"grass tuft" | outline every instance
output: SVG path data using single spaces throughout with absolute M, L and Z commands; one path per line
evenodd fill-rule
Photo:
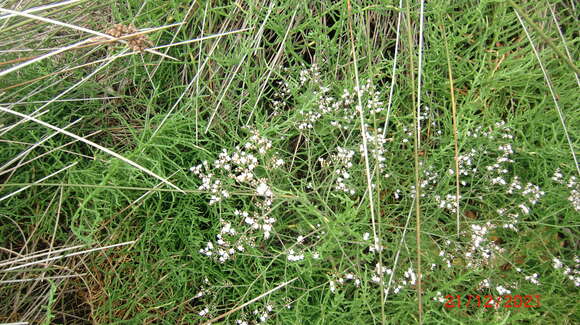
M 504 323 L 578 323 L 576 298 L 580 281 L 578 213 L 580 209 L 580 168 L 576 159 L 579 142 L 577 43 L 577 13 L 574 1 L 552 0 L 517 4 L 513 1 L 264 2 L 156 1 L 3 1 L 0 17 L 0 323 L 35 323 L 297 324 Z

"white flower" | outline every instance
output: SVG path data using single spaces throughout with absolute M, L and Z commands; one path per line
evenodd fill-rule
M 433 300 L 436 301 L 438 301 L 442 303 L 444 303 L 446 301 L 441 292 L 439 290 L 434 298 L 433 296 Z
M 563 264 L 558 258 L 553 258 L 553 264 L 554 268 L 558 269 L 561 268 L 562 268 Z
M 273 194 L 270 188 L 267 184 L 262 182 L 263 183 L 260 183 L 256 189 L 256 193 L 261 196 L 269 197 Z
M 330 288 L 330 290 L 333 294 L 336 290 L 336 285 L 334 281 L 332 279 L 329 284 Z
M 202 317 L 206 315 L 209 311 L 209 310 L 207 307 L 205 308 L 198 313 L 200 317 L 201 315 Z
M 502 286 L 498 286 L 497 288 L 496 286 L 496 291 L 497 291 L 499 295 L 503 295 L 510 294 L 511 292 L 510 290 Z
M 530 276 L 525 276 L 525 280 L 526 280 L 534 284 L 539 285 L 538 276 L 538 275 L 539 274 L 535 273 Z

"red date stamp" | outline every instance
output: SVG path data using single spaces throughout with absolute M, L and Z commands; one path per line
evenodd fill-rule
M 470 308 L 468 307 L 485 308 L 536 308 L 541 306 L 540 299 L 542 295 L 508 295 L 498 296 L 486 295 L 482 296 L 478 295 L 468 295 L 464 296 L 447 294 L 445 297 L 446 301 L 444 305 L 447 309 L 456 308 Z

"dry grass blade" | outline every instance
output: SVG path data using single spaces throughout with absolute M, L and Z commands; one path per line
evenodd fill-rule
M 203 63 L 198 69 L 197 73 L 194 77 L 189 83 L 176 101 L 172 106 L 168 113 L 167 113 L 151 135 L 151 138 L 153 138 L 161 128 L 167 120 L 184 97 L 189 91 L 199 78 L 205 66 L 210 59 L 211 55 L 217 46 L 217 41 L 216 41 L 209 52 L 206 59 Z M 224 32 L 213 35 L 192 40 L 196 42 L 202 40 L 216 38 L 215 35 L 223 36 L 251 29 L 250 27 L 249 29 L 243 29 L 236 31 L 228 32 Z M 208 128 L 211 123 L 211 118 L 209 123 Z M 167 46 L 174 46 L 171 44 Z M 189 40 L 185 42 L 190 42 Z
M 580 166 L 578 162 L 574 148 L 566 124 L 565 118 L 561 109 L 559 103 L 557 99 L 558 98 L 553 87 L 551 80 L 547 71 L 543 64 L 538 51 L 522 19 L 518 10 L 514 9 L 517 17 L 526 35 L 535 56 L 539 64 L 543 74 L 546 83 L 548 87 L 560 120 L 563 130 L 573 158 L 578 175 L 580 176 Z
M 175 46 L 183 45 L 202 41 L 217 38 L 228 35 L 235 34 L 247 31 L 254 29 L 250 27 L 251 28 L 245 28 L 237 30 L 220 33 L 206 36 L 193 39 L 164 45 L 159 46 L 150 48 L 153 50 L 167 48 Z
M 24 13 L 28 13 L 28 14 L 40 11 L 42 11 L 59 7 L 73 4 L 87 1 L 85 0 L 68 0 L 70 1 L 65 1 L 37 7 L 31 8 L 24 11 L 22 12 Z M 8 14 L 0 16 L 0 20 L 18 16 L 17 14 Z
M 48 155 L 64 148 L 65 147 L 77 142 L 79 140 L 74 140 L 67 143 L 57 147 L 51 149 L 35 157 L 24 162 L 20 162 L 17 166 L 4 170 L 0 172 L 0 176 L 13 171 L 21 167 Z M 94 159 L 96 158 L 66 150 L 61 151 L 77 155 L 84 158 L 96 160 Z M 83 138 L 87 138 L 103 132 L 99 130 L 92 133 Z
M 386 301 L 388 298 L 397 268 L 400 255 L 406 235 L 410 221 L 413 211 L 414 202 L 416 199 L 415 197 L 407 215 L 406 221 L 403 230 L 395 256 L 395 259 L 393 263 L 393 270 L 390 275 L 385 294 L 384 300 Z
M 167 25 L 155 28 L 146 29 L 138 32 L 118 37 L 113 37 L 107 34 L 101 34 L 110 39 L 103 41 L 96 41 L 95 38 L 91 38 L 71 44 L 71 45 L 57 49 L 51 52 L 36 57 L 24 58 L 28 60 L 25 62 L 0 72 L 0 76 L 3 76 L 32 64 L 46 59 L 56 55 L 70 50 L 116 42 L 120 42 L 160 30 L 181 25 L 184 23 L 177 23 L 175 24 Z M 177 60 L 176 58 L 163 54 L 162 57 Z M 155 55 L 159 53 L 151 49 L 145 49 L 145 51 L 153 51 Z M 131 55 L 140 52 L 135 51 L 124 55 Z M 103 60 L 98 60 L 88 64 L 91 64 L 100 62 Z M 2 89 L 5 90 L 12 88 L 12 86 Z M 7 64 L 3 61 L 0 65 Z M 22 59 L 17 59 L 17 61 L 22 61 Z M 65 71 L 72 70 L 70 69 L 66 69 Z
M 146 168 L 118 154 L 111 150 L 91 141 L 72 133 L 35 118 L 0 106 L 0 111 L 6 112 L 34 122 L 59 132 L 98 149 L 136 168 L 149 175 L 158 179 L 164 183 L 183 193 L 184 193 L 180 188 L 158 175 Z
M 117 99 L 122 98 L 124 97 L 117 96 L 113 96 L 111 97 L 106 97 L 84 98 L 75 98 L 58 100 L 50 101 L 28 101 L 9 103 L 0 103 L 1 106 L 28 105 L 29 104 L 44 104 L 50 102 L 66 102 L 85 101 L 89 101 L 106 100 Z
M 0 267 L 5 267 L 5 266 L 23 262 L 29 260 L 34 259 L 52 254 L 60 253 L 84 247 L 86 245 L 74 245 L 76 246 L 62 248 L 57 250 L 51 251 L 41 252 L 43 253 L 30 254 L 16 258 L 0 263 Z
M 377 232 L 377 223 L 381 221 L 375 215 L 375 210 L 372 179 L 373 175 L 371 171 L 368 146 L 367 129 L 364 114 L 364 108 L 362 103 L 360 82 L 358 68 L 354 32 L 353 34 L 352 9 L 350 0 L 347 1 L 348 19 L 351 48 L 351 53 L 353 60 L 355 80 L 355 83 L 357 91 L 357 110 L 359 114 L 359 119 L 361 131 L 362 145 L 362 152 L 364 159 L 364 164 L 366 180 L 366 191 L 368 195 L 370 210 L 373 235 L 373 243 L 376 251 L 381 255 L 382 247 Z M 383 276 L 381 272 L 380 276 L 381 288 L 381 311 L 383 323 L 385 321 L 384 304 Z M 379 258 L 379 264 L 382 264 L 382 260 Z
M 398 14 L 396 32 L 396 36 L 394 53 L 393 62 L 393 71 L 392 73 L 393 77 L 390 85 L 387 106 L 387 116 L 385 122 L 385 126 L 383 132 L 383 137 L 386 137 L 387 132 L 391 115 L 392 105 L 394 90 L 397 78 L 397 68 L 398 56 L 400 40 L 400 27 L 402 18 L 403 10 L 402 11 L 403 5 L 403 0 L 400 0 L 398 9 Z
M 34 184 L 42 183 L 43 181 L 52 177 L 76 165 L 78 163 L 76 162 L 73 163 L 53 173 L 38 180 L 33 183 Z M 5 200 L 27 189 L 33 185 L 28 185 L 30 186 L 25 186 L 15 191 L 0 198 L 0 202 Z
M 215 107 L 212 112 L 205 130 L 204 133 L 208 132 L 226 94 L 239 70 L 242 66 L 249 54 L 249 52 L 245 52 L 239 62 L 234 69 L 230 75 L 226 84 L 222 87 L 221 94 Z M 264 27 L 269 17 L 272 7 L 274 3 L 272 2 L 270 6 L 269 11 L 260 28 L 254 39 L 253 47 L 254 51 L 258 49 L 260 40 L 264 30 Z
M 456 203 L 456 228 L 457 234 L 459 237 L 460 229 L 460 180 L 459 157 L 458 135 L 457 118 L 457 110 L 455 96 L 455 91 L 453 75 L 452 70 L 450 53 L 445 29 L 444 24 L 440 25 L 442 32 L 446 53 L 447 59 L 449 84 L 452 109 L 452 123 L 453 127 L 454 147 L 455 176 L 456 184 L 456 195 L 455 199 Z
M 118 58 L 129 55 L 133 54 L 135 53 L 131 53 L 125 54 L 129 49 L 125 49 L 120 53 L 109 58 L 103 59 L 104 63 L 97 68 L 86 76 L 54 97 L 43 105 L 37 109 L 33 113 L 29 114 L 34 117 L 38 117 L 47 112 L 42 110 L 54 102 L 82 84 L 91 78 Z M 1 136 L 12 129 L 29 120 L 22 120 L 10 126 L 0 129 L 0 136 Z M 86 65 L 76 66 L 75 68 L 79 68 Z
M 5 70 L 0 71 L 0 77 L 2 77 L 16 71 L 21 69 L 27 66 L 38 62 L 59 54 L 79 47 L 85 44 L 92 42 L 92 39 L 85 39 L 87 40 L 80 41 L 51 52 L 45 54 L 34 58 L 34 59 L 29 60 Z
M 53 276 L 33 278 L 18 279 L 8 280 L 4 280 L 0 281 L 0 284 L 5 284 L 18 283 L 34 281 L 45 281 L 49 280 L 62 279 L 80 277 L 87 275 L 86 273 L 81 273 L 83 274 L 77 274 L 58 276 Z
M 5 12 L 48 23 L 63 27 L 66 27 L 75 30 L 80 31 L 97 36 L 104 38 L 110 41 L 118 41 L 127 44 L 127 42 L 123 39 L 129 38 L 153 31 L 153 30 L 144 31 L 140 32 L 130 35 L 125 35 L 121 37 L 115 37 L 108 34 L 96 31 L 83 27 L 59 21 L 52 19 L 39 16 L 17 11 L 1 8 L 0 7 L 0 12 Z M 145 49 L 145 51 L 154 54 L 164 57 L 169 58 L 173 60 L 178 61 L 176 58 L 169 56 L 151 49 Z M 93 42 L 96 40 L 93 38 L 88 40 L 77 43 L 76 47 L 82 45 L 85 43 L 89 42 Z M 0 76 L 7 74 L 9 72 L 3 71 Z M 67 50 L 71 49 L 71 45 L 66 47 Z M 171 27 L 178 24 L 168 25 L 167 27 Z M 157 28 L 159 29 L 166 28 L 166 26 Z
M 35 78 L 16 84 L 0 89 L 0 95 L 2 91 L 4 91 L 29 84 L 53 76 L 64 73 L 73 71 L 85 67 L 95 64 L 105 62 L 105 64 L 97 69 L 100 70 L 105 66 L 111 63 L 115 59 L 136 54 L 140 52 L 133 51 L 135 52 L 124 53 L 128 50 L 124 50 L 121 54 L 116 55 L 110 58 L 105 58 L 82 64 L 69 68 L 64 69 L 47 74 L 40 77 Z M 44 101 L 47 103 L 52 103 L 56 101 L 56 98 L 49 101 Z M 98 72 L 98 71 L 92 73 L 91 76 Z
M 173 44 L 175 40 L 180 33 L 182 29 L 182 28 L 187 21 L 189 19 L 193 9 L 197 2 L 198 1 L 192 1 L 183 19 L 181 24 L 179 25 L 177 29 L 173 34 L 171 39 L 170 44 Z M 153 79 L 159 68 L 164 59 L 164 57 L 160 57 L 162 58 L 156 63 L 155 67 L 151 73 L 150 74 L 149 79 Z M 166 55 L 169 49 L 168 47 L 164 52 Z M 143 5 L 147 4 L 143 1 Z M 203 36 L 203 32 L 202 30 L 202 34 Z M 133 17 L 136 18 L 137 16 Z
M 133 244 L 137 241 L 129 241 L 126 242 L 100 247 L 73 253 L 51 257 L 45 259 L 11 267 L 1 271 L 5 272 L 12 271 L 34 265 L 41 264 L 48 262 L 65 258 L 79 255 L 86 254 L 93 252 L 113 248 Z
M 252 110 L 249 115 L 247 119 L 246 125 L 249 125 L 251 119 L 266 88 L 268 80 L 270 79 L 271 75 L 274 70 L 274 67 L 278 62 L 283 52 L 285 44 L 291 29 L 294 25 L 296 15 L 298 11 L 298 6 L 294 12 L 289 23 L 284 36 L 276 54 L 268 66 L 268 72 L 261 85 L 260 90 L 255 102 Z M 270 11 L 266 14 L 269 15 Z
M 420 174 L 419 151 L 421 147 L 421 130 L 420 117 L 422 86 L 422 81 L 423 45 L 424 38 L 423 36 L 424 26 L 424 7 L 425 1 L 421 0 L 420 13 L 419 36 L 419 50 L 418 67 L 417 90 L 417 98 L 416 123 L 417 127 L 415 141 L 415 151 L 414 153 L 416 166 L 415 170 L 416 180 L 415 186 L 416 186 L 416 237 L 417 269 L 417 288 L 419 323 L 423 323 L 422 283 L 421 254 L 421 220 L 420 197 Z
M 550 8 L 551 15 L 559 35 L 562 41 L 563 46 L 565 51 L 568 58 L 571 62 L 575 62 L 571 54 L 567 45 L 566 40 L 559 25 L 553 6 L 549 5 L 548 6 L 549 10 Z M 578 86 L 580 89 L 580 78 L 578 72 L 574 72 L 574 75 Z
M 513 1 L 512 0 L 508 0 L 508 2 L 514 9 L 517 14 L 519 20 L 524 19 L 538 34 L 554 52 L 557 56 L 569 66 L 576 74 L 580 74 L 580 68 L 578 68 L 572 60 L 562 53 L 560 49 L 554 43 L 551 38 L 546 35 L 542 29 L 537 26 L 525 12 L 522 8 Z M 526 34 L 528 33 L 526 30 Z
M 4 164 L 5 165 L 0 166 L 0 176 L 4 170 L 17 161 L 24 158 L 27 155 L 33 150 L 41 145 L 59 133 L 57 132 L 56 132 L 52 134 L 44 137 L 39 141 L 35 143 L 25 150 L 16 155 L 16 156 Z M 78 119 L 63 128 L 64 129 L 70 128 L 72 126 L 80 121 L 82 119 Z
M 208 325 L 230 315 L 243 308 L 261 299 L 282 288 L 293 282 L 299 278 L 294 278 L 294 279 L 287 281 L 264 293 L 239 306 L 234 308 L 231 310 L 219 316 L 212 319 L 205 323 L 204 324 Z

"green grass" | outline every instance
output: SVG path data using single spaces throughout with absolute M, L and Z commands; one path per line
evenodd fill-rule
M 108 58 L 128 49 L 123 44 L 97 45 L 67 51 L 0 77 L 0 107 L 30 115 L 50 99 L 99 98 L 95 100 L 58 101 L 45 105 L 48 112 L 36 118 L 61 128 L 80 118 L 68 131 L 102 145 L 176 185 L 182 192 L 98 149 L 58 133 L 0 171 L 0 199 L 27 185 L 33 186 L 0 202 L 0 322 L 91 323 L 202 323 L 223 315 L 217 323 L 258 322 L 265 311 L 272 324 L 485 323 L 578 323 L 577 285 L 553 265 L 556 257 L 578 278 L 578 211 L 570 198 L 580 191 L 572 149 L 578 154 L 580 120 L 578 86 L 572 59 L 578 55 L 577 10 L 573 1 L 540 1 L 521 4 L 524 21 L 553 84 L 570 143 L 534 52 L 509 1 L 427 1 L 424 10 L 422 61 L 419 65 L 420 2 L 362 2 L 256 2 L 110 1 L 86 1 L 33 14 L 104 32 L 117 23 L 134 24 L 139 30 L 183 22 L 181 26 L 154 32 L 148 36 L 156 46 L 232 31 L 239 32 L 159 50 L 177 61 L 144 52 L 80 67 L 76 66 Z M 0 69 L 8 69 L 30 57 L 86 39 L 85 33 L 21 17 L 0 20 Z M 29 121 L 3 132 L 22 118 L 5 112 L 0 114 L 0 167 L 55 131 Z M 272 143 L 263 154 L 256 154 L 255 183 L 235 182 L 224 169 L 212 168 L 223 149 L 230 155 L 251 140 L 253 130 Z M 510 289 L 513 295 L 541 295 L 541 308 L 445 308 L 436 295 L 462 295 L 464 305 L 468 295 L 499 295 L 498 286 Z M 131 243 L 12 270 L 25 255 L 79 245 L 89 249 L 127 242 Z M 238 233 L 223 236 L 245 247 L 224 263 L 200 253 L 228 222 Z M 450 78 L 454 86 L 459 156 L 471 155 L 468 174 L 460 176 L 459 225 L 453 207 L 456 183 L 453 122 Z M 219 179 L 230 196 L 213 205 L 209 192 L 198 189 L 203 182 L 189 169 L 208 160 L 214 180 Z M 276 219 L 269 237 L 247 225 L 236 209 Z M 361 84 L 373 84 L 361 97 L 368 147 L 369 169 L 359 148 L 363 138 L 356 97 L 357 73 Z M 353 102 L 316 117 L 311 128 L 300 128 L 308 113 L 318 113 L 323 101 L 339 101 L 347 89 Z M 481 247 L 494 251 L 489 259 L 474 243 L 473 227 L 488 224 L 495 226 L 481 236 Z M 404 274 L 410 267 L 416 274 L 418 251 L 421 256 L 421 314 L 417 286 Z M 21 11 L 47 3 L 45 1 L 6 1 L 1 7 Z M 420 148 L 415 145 L 417 89 L 421 91 Z M 255 191 L 263 180 L 273 192 L 271 207 Z M 338 161 L 338 147 L 354 151 L 350 168 Z M 501 145 L 510 145 L 513 151 L 499 169 L 487 170 L 504 154 Z M 337 190 L 338 171 L 350 173 L 343 183 L 354 195 Z M 394 272 L 379 276 L 379 284 L 373 282 L 377 262 Z M 415 172 L 424 183 L 418 203 L 414 200 Z M 420 244 L 416 239 L 416 203 L 420 211 Z M 535 204 L 530 203 L 534 184 L 543 192 Z M 370 113 L 373 98 L 383 102 L 381 112 Z M 40 179 L 76 162 L 72 167 L 35 185 Z M 507 191 L 516 176 L 523 190 Z M 539 286 L 524 278 L 537 273 Z M 392 71 L 397 38 L 397 70 Z M 552 178 L 557 169 L 563 174 L 561 182 Z M 283 167 L 272 166 L 274 159 L 283 159 Z M 376 234 L 381 253 L 373 252 Z M 288 256 L 302 254 L 302 260 L 290 261 Z M 375 141 L 386 127 L 383 144 Z M 17 49 L 46 49 L 27 52 L 8 52 Z M 480 287 L 483 280 L 491 281 L 490 289 Z M 550 6 L 555 10 L 558 25 L 553 22 Z M 41 279 L 36 281 L 8 282 L 21 279 Z M 397 35 L 399 11 L 403 18 Z M 370 194 L 367 174 L 373 180 Z

